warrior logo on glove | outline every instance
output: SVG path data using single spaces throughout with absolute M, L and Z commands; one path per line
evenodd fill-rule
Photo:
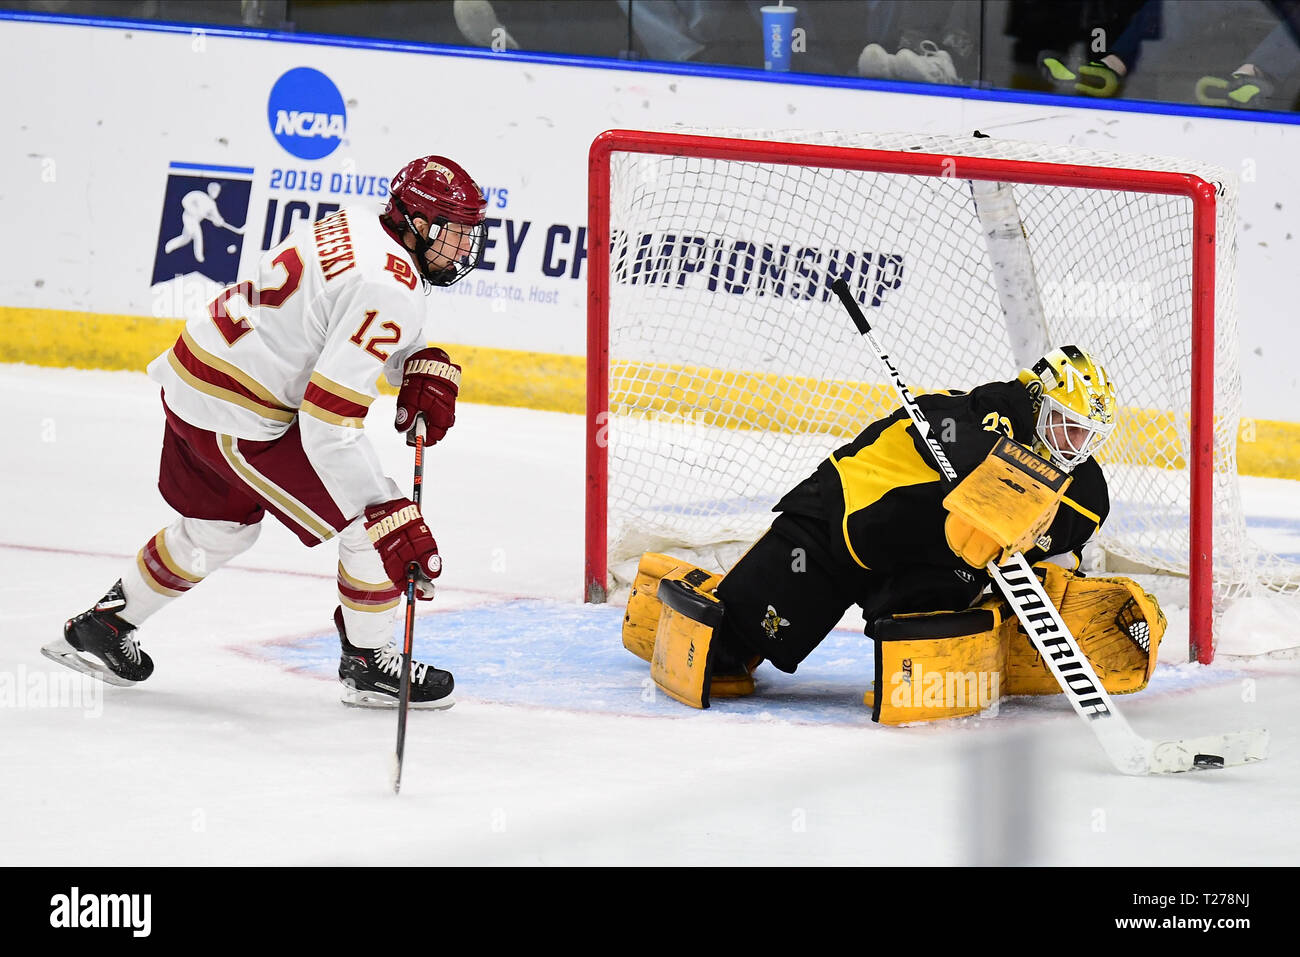
M 366 507 L 364 514 L 364 523 L 371 542 L 382 560 L 386 572 L 395 586 L 406 582 L 407 568 L 414 564 L 418 570 L 416 581 L 418 595 L 421 600 L 431 600 L 435 594 L 431 579 L 440 576 L 442 565 L 436 544 L 417 505 L 409 499 L 402 498 Z
M 399 392 L 394 426 L 397 431 L 406 433 L 408 446 L 415 446 L 418 424 L 423 421 L 427 429 L 426 444 L 433 445 L 443 438 L 455 422 L 455 405 L 461 381 L 462 370 L 460 366 L 452 362 L 444 350 L 435 347 L 421 350 L 413 354 L 405 363 L 403 380 Z

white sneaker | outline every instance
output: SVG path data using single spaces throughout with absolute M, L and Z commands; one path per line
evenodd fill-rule
M 880 44 L 872 43 L 865 46 L 859 57 L 857 67 L 859 76 L 873 78 L 890 79 L 895 77 L 891 65 L 895 55 L 889 54 Z
M 921 50 L 919 54 L 909 49 L 900 50 L 893 58 L 893 70 L 895 78 L 902 80 L 943 84 L 954 84 L 959 82 L 951 56 L 947 51 L 941 49 L 932 41 L 926 40 L 920 44 Z

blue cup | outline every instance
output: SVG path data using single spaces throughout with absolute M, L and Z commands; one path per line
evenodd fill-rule
M 791 68 L 791 47 L 797 9 L 791 6 L 763 6 L 761 10 L 764 47 L 764 66 L 766 70 L 788 72 Z

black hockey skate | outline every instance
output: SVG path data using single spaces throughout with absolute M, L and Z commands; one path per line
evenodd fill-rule
M 67 621 L 64 626 L 64 638 L 41 648 L 43 655 L 72 669 L 114 685 L 130 686 L 146 679 L 152 674 L 154 665 L 149 655 L 141 650 L 134 635 L 135 627 L 117 615 L 126 605 L 121 580 L 119 579 L 103 598 L 91 609 Z
M 356 647 L 347 640 L 341 607 L 336 609 L 334 617 L 342 648 L 339 670 L 339 678 L 344 687 L 342 702 L 352 707 L 395 708 L 399 702 L 402 656 L 400 647 L 391 642 L 381 649 L 365 649 Z M 409 708 L 429 710 L 450 708 L 454 703 L 451 695 L 454 684 L 452 673 L 412 660 L 409 699 Z

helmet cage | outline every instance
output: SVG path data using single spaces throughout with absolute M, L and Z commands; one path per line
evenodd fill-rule
M 422 236 L 416 226 L 412 215 L 423 215 L 423 211 L 417 209 L 413 214 L 395 194 L 390 197 L 394 208 L 401 216 L 414 241 L 413 256 L 422 279 L 431 286 L 447 287 L 457 282 L 480 264 L 484 249 L 486 223 L 482 221 L 472 225 L 456 224 L 466 229 L 469 240 L 469 250 L 442 268 L 435 268 L 428 261 L 427 255 L 430 251 L 444 256 L 439 238 L 450 221 L 445 215 L 435 215 L 429 221 L 428 238 Z
M 1052 462 L 1067 471 L 1071 471 L 1085 460 L 1097 453 L 1113 431 L 1114 422 L 1104 423 L 1072 410 L 1048 393 L 1043 393 L 1035 428 L 1036 436 Z

